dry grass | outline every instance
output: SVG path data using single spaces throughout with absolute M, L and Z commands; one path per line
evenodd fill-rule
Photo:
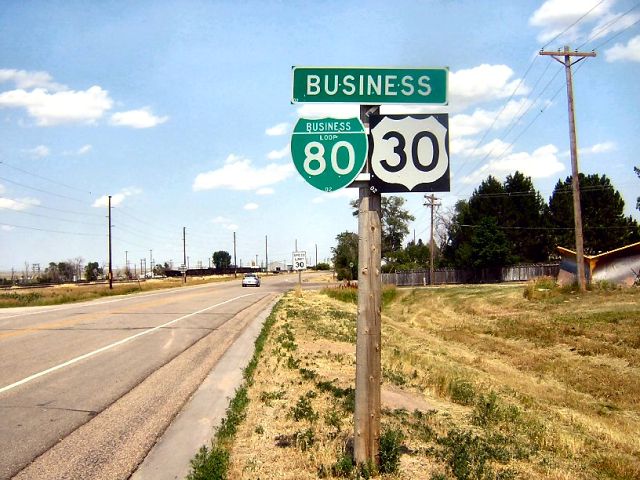
M 125 283 L 113 283 L 113 289 L 109 289 L 108 284 L 68 284 L 39 288 L 14 288 L 0 290 L 0 308 L 28 306 L 38 306 L 53 305 L 85 301 L 107 296 L 122 295 L 178 287 L 182 286 L 182 278 L 164 278 L 137 282 L 133 281 Z M 196 285 L 215 282 L 225 281 L 234 277 L 217 276 L 215 277 L 189 278 L 187 285 Z
M 522 286 L 496 287 L 479 286 L 432 289 L 404 290 L 383 311 L 383 429 L 401 429 L 405 437 L 399 472 L 384 479 L 441 479 L 448 478 L 491 479 L 629 479 L 640 478 L 640 291 L 593 291 L 579 297 L 568 292 L 533 300 L 524 299 Z M 355 370 L 355 307 L 312 291 L 285 296 L 250 388 L 247 415 L 232 446 L 229 479 L 298 479 L 335 478 L 337 462 L 346 454 L 352 433 L 352 399 Z

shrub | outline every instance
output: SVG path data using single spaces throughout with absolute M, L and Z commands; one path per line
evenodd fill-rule
M 403 431 L 391 429 L 383 432 L 380 438 L 380 449 L 379 453 L 380 467 L 379 466 L 380 473 L 397 473 L 400 461 L 401 452 L 404 436 Z

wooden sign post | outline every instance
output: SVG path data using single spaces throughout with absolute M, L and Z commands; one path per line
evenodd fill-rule
M 354 458 L 356 464 L 377 463 L 379 451 L 381 399 L 381 389 L 381 260 L 381 193 L 374 193 L 367 184 L 359 188 L 358 234 L 359 238 L 358 259 L 358 300 L 356 354 L 356 367 Z M 379 107 L 360 105 L 360 117 L 364 125 L 368 125 L 368 115 L 379 112 Z

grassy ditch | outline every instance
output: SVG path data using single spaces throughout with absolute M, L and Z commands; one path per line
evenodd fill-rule
M 191 479 L 263 479 L 369 478 L 442 480 L 447 479 L 640 479 L 640 291 L 634 290 L 597 289 L 579 296 L 569 290 L 545 294 L 545 287 L 535 287 L 527 294 L 522 286 L 477 286 L 396 291 L 383 309 L 382 390 L 383 409 L 380 468 L 353 466 L 352 455 L 355 361 L 355 329 L 356 307 L 349 295 L 306 291 L 285 296 L 270 316 L 243 386 L 230 406 L 229 415 L 210 446 L 195 458 Z M 196 466 L 214 464 L 224 467 L 199 476 Z
M 90 300 L 103 297 L 153 291 L 161 289 L 174 288 L 182 286 L 182 278 L 167 278 L 158 280 L 149 280 L 140 282 L 118 283 L 113 283 L 113 289 L 109 289 L 108 284 L 93 284 L 85 285 L 65 284 L 57 286 L 38 288 L 28 288 L 0 290 L 0 308 L 56 305 Z M 189 279 L 188 285 L 195 285 L 229 280 L 231 277 L 214 277 L 203 279 Z

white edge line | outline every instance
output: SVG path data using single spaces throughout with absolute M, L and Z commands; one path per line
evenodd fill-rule
M 37 373 L 18 381 L 4 387 L 0 388 L 0 393 L 5 392 L 43 376 L 93 356 L 117 346 L 121 345 L 141 336 L 151 333 L 179 321 L 199 314 L 220 306 L 248 296 L 254 295 L 257 293 L 250 293 L 233 298 L 172 320 L 163 324 L 138 333 L 92 351 Z

